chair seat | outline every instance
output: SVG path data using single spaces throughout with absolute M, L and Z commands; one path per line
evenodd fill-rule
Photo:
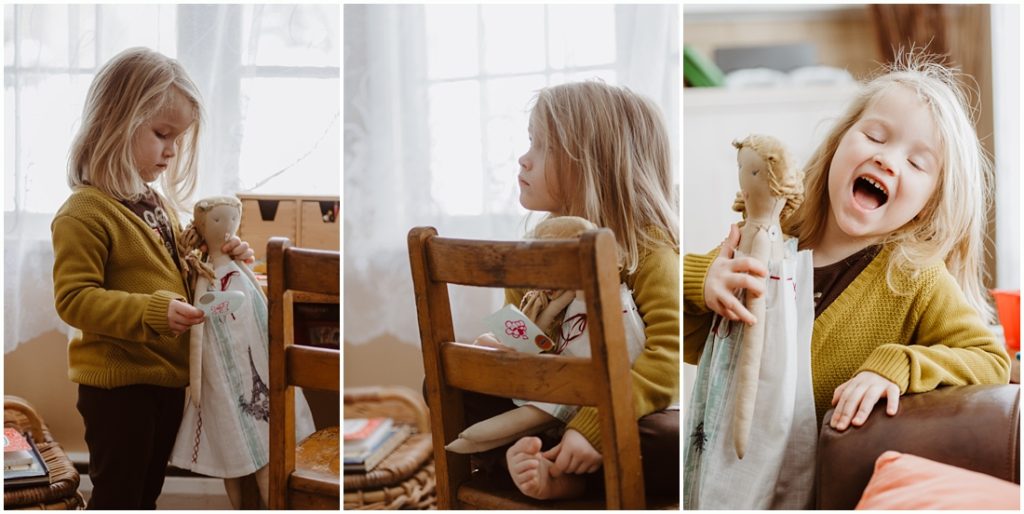
M 327 509 L 337 508 L 339 503 L 340 473 L 339 427 L 335 426 L 320 430 L 311 435 L 297 445 L 295 460 L 296 469 L 287 481 L 291 491 L 290 502 L 292 508 Z
M 503 476 L 484 475 L 475 477 L 462 484 L 457 493 L 458 500 L 464 504 L 462 508 L 470 509 L 493 510 L 606 510 L 604 490 L 596 490 L 582 498 L 569 500 L 538 500 L 522 495 L 507 475 Z M 678 510 L 678 502 L 675 498 L 669 499 L 654 497 L 647 497 L 647 510 Z

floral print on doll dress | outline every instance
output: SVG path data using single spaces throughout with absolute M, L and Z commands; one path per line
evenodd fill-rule
M 268 463 L 269 441 L 268 325 L 266 300 L 249 273 L 232 261 L 214 270 L 216 277 L 208 290 L 244 292 L 245 300 L 235 312 L 208 316 L 202 327 L 202 386 L 201 404 L 197 406 L 189 396 L 170 461 L 174 466 L 210 476 L 228 478 L 251 474 Z M 313 432 L 312 418 L 307 404 L 302 394 L 296 394 L 296 436 L 298 441 Z

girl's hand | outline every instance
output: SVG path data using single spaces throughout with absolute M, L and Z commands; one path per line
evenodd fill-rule
M 707 307 L 717 314 L 734 321 L 742 321 L 750 325 L 754 325 L 757 321 L 736 295 L 739 290 L 745 289 L 756 298 L 764 293 L 764 279 L 769 275 L 765 265 L 753 257 L 733 257 L 740 240 L 740 231 L 736 224 L 732 224 L 727 239 L 722 243 L 720 253 L 710 266 L 705 279 L 704 296 Z
M 887 406 L 886 413 L 890 416 L 897 414 L 900 393 L 898 385 L 873 372 L 863 370 L 850 380 L 837 387 L 835 391 L 831 402 L 836 408 L 830 421 L 830 427 L 840 431 L 845 430 L 851 422 L 855 426 L 861 426 L 867 419 L 878 400 L 884 396 L 887 400 Z
M 250 247 L 248 243 L 240 240 L 238 237 L 233 235 L 225 242 L 221 249 L 224 254 L 229 255 L 235 260 L 241 261 L 246 264 L 251 264 L 255 262 L 254 252 Z
M 482 334 L 475 339 L 473 343 L 475 345 L 487 347 L 503 351 L 514 351 L 514 349 L 500 342 L 490 331 L 486 333 Z
M 602 465 L 602 456 L 581 433 L 573 429 L 567 429 L 558 445 L 542 453 L 542 456 L 553 462 L 550 472 L 551 476 L 556 477 L 566 474 L 582 474 L 596 472 Z
M 203 311 L 187 303 L 174 299 L 169 303 L 167 315 L 168 323 L 175 336 L 179 335 L 190 328 L 192 326 L 203 322 L 205 318 Z

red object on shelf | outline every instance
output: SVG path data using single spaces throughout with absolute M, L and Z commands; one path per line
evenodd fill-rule
M 1005 340 L 1008 351 L 1012 353 L 1020 350 L 1020 290 L 992 290 L 991 293 L 995 301 L 996 308 L 1000 322 L 1003 327 Z

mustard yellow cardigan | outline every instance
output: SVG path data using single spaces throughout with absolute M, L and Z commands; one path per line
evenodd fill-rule
M 942 262 L 936 262 L 922 269 L 914 277 L 906 272 L 893 272 L 893 282 L 900 295 L 890 289 L 886 281 L 886 268 L 892 253 L 892 247 L 883 249 L 840 295 L 814 322 L 811 351 L 812 380 L 819 424 L 828 409 L 835 389 L 861 371 L 873 371 L 899 386 L 901 394 L 926 392 L 943 385 L 1008 383 L 1010 367 L 1009 356 L 976 312 L 967 302 L 961 290 Z M 704 255 L 686 254 L 684 260 L 684 362 L 697 364 L 708 334 L 712 316 L 703 299 L 704 281 L 710 264 L 718 256 L 718 249 Z
M 187 285 L 157 233 L 127 207 L 94 187 L 82 187 L 75 190 L 58 211 L 51 224 L 52 240 L 55 259 L 53 271 L 56 310 L 62 320 L 82 332 L 70 340 L 68 348 L 69 377 L 72 382 L 108 389 L 133 384 L 149 384 L 170 387 L 185 387 L 188 382 L 188 331 L 174 338 L 167 320 L 168 305 L 172 299 L 187 301 L 189 294 Z M 180 237 L 180 228 L 175 213 L 168 211 L 175 240 Z
M 631 367 L 634 412 L 637 418 L 666 408 L 679 398 L 679 250 L 672 246 L 662 237 L 664 244 L 651 249 L 642 250 L 636 273 L 622 276 L 623 281 L 633 292 L 634 301 L 645 324 L 646 345 Z M 596 407 L 582 407 L 567 424 L 567 428 L 575 429 L 587 438 L 595 449 L 601 449 L 600 422 Z M 506 290 L 506 301 L 519 306 L 523 290 Z

